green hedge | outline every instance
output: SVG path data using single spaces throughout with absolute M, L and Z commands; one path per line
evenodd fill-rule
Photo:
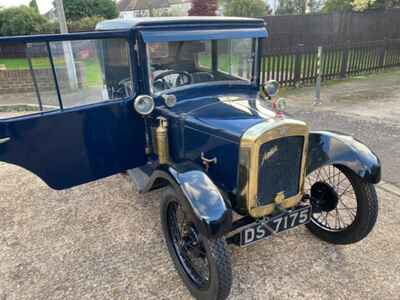
M 54 28 L 51 24 L 45 17 L 41 16 L 38 12 L 31 8 L 26 6 L 18 6 L 20 7 L 15 7 L 0 9 L 0 36 L 28 35 L 44 33 L 49 33 L 53 32 Z
M 27 35 L 53 33 L 59 33 L 59 24 L 56 22 L 52 22 L 42 16 L 35 10 L 26 6 L 20 6 L 18 7 L 14 7 L 3 9 L 0 8 L 0 36 L 8 36 Z M 104 17 L 96 16 L 92 16 L 90 17 L 85 17 L 79 20 L 71 21 L 67 21 L 68 28 L 70 32 L 74 32 L 93 31 L 97 23 L 105 19 Z

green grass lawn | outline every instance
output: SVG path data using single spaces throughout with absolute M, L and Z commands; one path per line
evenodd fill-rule
M 85 72 L 85 83 L 84 85 L 88 87 L 98 86 L 102 84 L 102 80 L 101 71 L 100 65 L 97 59 L 87 59 L 83 61 L 85 68 L 84 66 Z
M 0 58 L 0 65 L 4 65 L 5 66 L 7 70 L 25 70 L 29 68 L 28 60 L 24 58 L 11 58 L 3 59 L 5 58 Z M 43 69 L 50 68 L 50 63 L 48 58 L 46 57 L 39 57 L 37 58 L 32 58 L 32 64 L 34 69 Z M 62 65 L 63 63 L 63 59 L 59 58 L 54 60 L 55 65 Z
M 75 61 L 78 62 L 83 63 L 84 66 L 85 80 L 83 84 L 86 87 L 90 87 L 97 86 L 102 84 L 101 72 L 100 65 L 97 59 L 89 58 L 91 59 L 77 60 Z M 22 58 L 9 58 L 5 59 L 0 57 L 0 65 L 4 65 L 7 70 L 25 70 L 29 69 L 28 59 Z M 32 58 L 32 65 L 34 69 L 46 69 L 51 67 L 48 57 L 39 57 L 37 58 Z M 54 57 L 54 63 L 56 67 L 61 67 L 65 66 L 64 57 Z

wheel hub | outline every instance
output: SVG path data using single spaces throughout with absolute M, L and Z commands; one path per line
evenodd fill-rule
M 198 235 L 195 229 L 196 228 L 190 227 L 186 236 L 183 237 L 183 241 L 184 243 L 183 248 L 187 251 L 191 251 L 194 256 L 200 258 L 204 258 L 204 250 L 200 242 L 199 241 Z
M 328 183 L 319 181 L 313 184 L 311 188 L 311 203 L 315 211 L 319 211 L 330 212 L 336 208 L 339 200 L 339 197 L 336 191 Z

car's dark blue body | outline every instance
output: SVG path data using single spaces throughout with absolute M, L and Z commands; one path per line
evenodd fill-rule
M 243 205 L 238 197 L 239 181 L 239 155 L 241 138 L 248 129 L 263 122 L 274 123 L 277 118 L 276 113 L 266 107 L 258 96 L 260 77 L 258 72 L 250 83 L 199 84 L 191 88 L 184 87 L 171 91 L 177 98 L 177 105 L 168 109 L 161 100 L 162 93 L 155 96 L 157 107 L 149 117 L 143 117 L 134 110 L 133 103 L 135 97 L 85 106 L 0 121 L 0 138 L 10 137 L 10 141 L 0 145 L 0 160 L 24 167 L 37 175 L 54 189 L 64 189 L 88 182 L 131 169 L 145 166 L 149 178 L 144 191 L 170 183 L 186 196 L 194 218 L 203 232 L 210 237 L 222 235 L 231 228 L 231 209 L 242 212 Z M 172 38 L 181 40 L 212 39 L 223 37 L 241 37 L 266 38 L 267 34 L 262 20 L 215 18 L 184 19 L 150 20 L 145 22 L 111 21 L 100 24 L 97 33 L 9 38 L 1 38 L 0 43 L 87 39 L 103 37 L 122 37 L 129 41 L 135 96 L 142 94 L 151 94 L 148 78 L 147 57 L 144 44 L 150 41 L 167 41 Z M 307 173 L 326 164 L 342 164 L 353 170 L 360 176 L 373 183 L 380 181 L 380 164 L 378 158 L 363 145 L 349 137 L 333 133 L 311 131 Z M 172 163 L 159 165 L 155 154 L 146 154 L 146 144 L 151 133 L 145 124 L 152 125 L 160 115 L 169 120 L 169 149 Z M 206 169 L 201 158 L 201 154 L 217 159 L 218 163 Z
M 218 161 L 218 168 L 210 168 L 208 174 L 217 185 L 227 192 L 234 192 L 237 182 L 237 173 L 239 146 L 241 136 L 246 129 L 264 120 L 255 109 L 251 114 L 240 110 L 230 105 L 226 102 L 221 102 L 219 97 L 234 96 L 239 97 L 243 100 L 236 100 L 235 104 L 247 107 L 248 103 L 255 100 L 258 92 L 256 89 L 239 85 L 235 86 L 219 86 L 215 89 L 208 87 L 195 87 L 201 91 L 201 96 L 185 95 L 185 93 L 175 93 L 180 100 L 176 106 L 170 109 L 160 108 L 160 113 L 172 120 L 171 125 L 171 155 L 176 162 L 191 161 L 201 164 L 200 156 L 202 152 L 208 157 L 217 157 Z M 229 89 L 229 93 L 225 92 Z

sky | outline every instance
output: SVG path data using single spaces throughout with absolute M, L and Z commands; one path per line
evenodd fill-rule
M 24 5 L 28 5 L 30 1 L 31 0 L 0 0 L 0 7 L 6 7 Z M 52 4 L 53 0 L 36 0 L 40 11 L 42 14 L 47 12 L 48 11 L 52 8 Z

